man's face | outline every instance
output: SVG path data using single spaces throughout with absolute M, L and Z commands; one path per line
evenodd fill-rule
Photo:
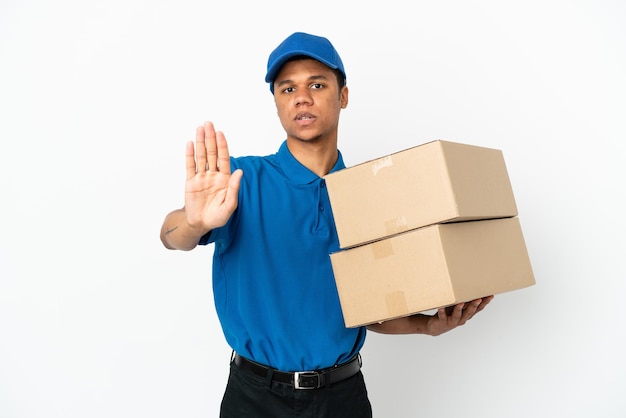
M 346 86 L 339 92 L 335 73 L 327 66 L 313 59 L 303 59 L 287 62 L 281 69 L 274 82 L 274 97 L 281 123 L 289 139 L 304 141 L 322 141 L 328 139 L 336 140 L 340 110 L 348 105 L 348 90 Z

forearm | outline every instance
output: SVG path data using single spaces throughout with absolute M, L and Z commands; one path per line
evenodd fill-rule
M 163 244 L 166 248 L 188 251 L 196 247 L 201 237 L 208 232 L 199 230 L 192 227 L 187 221 L 185 210 L 183 208 L 171 212 L 166 216 L 161 229 L 160 237 Z
M 368 330 L 384 334 L 426 334 L 433 335 L 428 332 L 428 323 L 430 316 L 419 314 L 399 318 L 379 323 L 372 324 L 367 326 Z

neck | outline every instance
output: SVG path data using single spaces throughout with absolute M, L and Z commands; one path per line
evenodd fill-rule
M 322 177 L 330 172 L 337 162 L 338 157 L 337 140 L 330 142 L 304 141 L 287 138 L 287 145 L 293 156 L 302 164 L 320 177 Z

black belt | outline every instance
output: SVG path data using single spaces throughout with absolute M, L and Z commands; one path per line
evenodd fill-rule
M 285 372 L 277 370 L 249 360 L 235 353 L 233 361 L 238 368 L 249 371 L 258 376 L 265 378 L 270 378 L 274 381 L 290 385 L 297 389 L 317 389 L 343 380 L 353 376 L 358 373 L 361 367 L 361 359 L 359 353 L 346 363 L 317 371 L 293 372 Z

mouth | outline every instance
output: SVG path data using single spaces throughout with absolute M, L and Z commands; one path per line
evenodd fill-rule
M 316 119 L 314 118 L 316 117 L 309 113 L 300 113 L 296 115 L 295 120 L 298 121 L 308 121 Z

